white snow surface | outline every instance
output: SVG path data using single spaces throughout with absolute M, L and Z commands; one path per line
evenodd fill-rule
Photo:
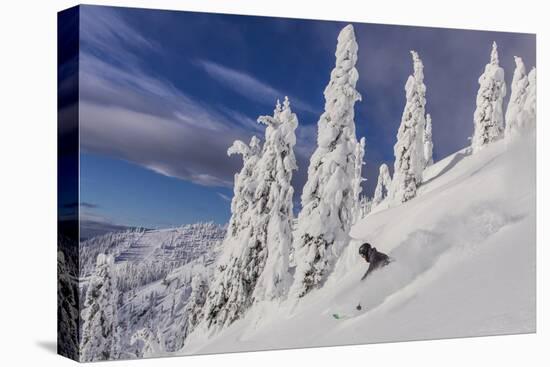
M 337 345 L 531 332 L 535 331 L 535 137 L 531 134 L 510 142 L 500 140 L 471 156 L 469 147 L 427 167 L 416 197 L 406 203 L 388 208 L 382 205 L 351 228 L 351 235 L 354 239 L 346 248 L 324 286 L 311 292 L 303 299 L 256 303 L 244 317 L 214 336 L 197 332 L 190 334 L 181 353 L 189 354 Z M 359 281 L 368 266 L 357 254 L 358 248 L 366 240 L 396 260 L 388 266 L 375 272 L 364 281 Z M 344 318 L 337 320 L 331 316 L 336 312 Z M 355 309 L 360 302 L 362 311 Z

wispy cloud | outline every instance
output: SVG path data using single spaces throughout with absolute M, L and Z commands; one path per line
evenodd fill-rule
M 217 193 L 219 197 L 226 201 L 231 202 L 232 198 L 229 196 L 219 192 Z
M 232 141 L 241 137 L 228 130 L 222 134 L 213 134 L 211 130 L 180 123 L 176 120 L 114 106 L 109 106 L 85 102 L 81 102 L 81 143 L 84 150 L 104 154 L 135 163 L 164 175 L 191 181 L 205 186 L 232 186 L 232 178 L 236 168 L 232 161 L 224 161 L 226 156 L 225 151 Z
M 223 107 L 220 107 L 220 111 L 232 121 L 244 129 L 259 134 L 263 135 L 265 130 L 263 126 L 257 122 L 257 120 L 250 117 L 238 111 Z
M 216 130 L 227 128 L 232 123 L 214 109 L 206 107 L 201 103 L 178 89 L 171 82 L 158 77 L 149 75 L 144 71 L 134 65 L 129 65 L 125 67 L 120 67 L 106 62 L 90 53 L 83 51 L 81 55 L 80 68 L 81 98 L 87 100 L 102 104 L 115 104 L 133 110 L 176 119 L 186 124 Z
M 109 224 L 115 224 L 112 219 L 99 213 L 98 213 L 91 208 L 85 208 L 79 212 L 79 217 L 81 221 L 86 221 L 102 223 Z
M 154 41 L 137 32 L 118 12 L 117 8 L 110 8 L 89 6 L 83 5 L 80 17 L 80 35 L 83 47 L 94 52 L 100 53 L 112 60 L 123 63 L 140 61 L 135 52 L 156 52 L 160 50 L 160 46 Z
M 276 99 L 281 99 L 288 95 L 288 94 L 275 88 L 263 82 L 251 75 L 242 71 L 237 70 L 206 60 L 200 60 L 195 63 L 201 67 L 212 77 L 228 88 L 252 101 L 263 103 L 267 105 L 272 105 Z M 320 111 L 307 103 L 295 97 L 289 96 L 293 105 L 296 109 L 316 114 Z
M 177 88 L 172 82 L 152 73 L 140 64 L 137 53 L 155 51 L 159 46 L 153 41 L 147 39 L 127 23 L 111 9 L 93 8 L 96 23 L 84 22 L 86 30 L 82 35 L 83 43 L 87 45 L 80 53 L 80 87 L 81 143 L 84 151 L 101 154 L 129 161 L 164 175 L 190 181 L 201 185 L 228 187 L 232 185 L 233 175 L 237 169 L 235 161 L 227 158 L 226 150 L 235 139 L 249 139 L 257 125 L 254 120 L 228 108 L 217 108 L 207 105 Z M 83 18 L 91 18 L 88 7 Z

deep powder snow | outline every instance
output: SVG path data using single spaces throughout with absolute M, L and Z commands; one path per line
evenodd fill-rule
M 189 336 L 181 353 L 189 354 L 335 345 L 533 332 L 535 328 L 535 133 L 513 141 L 501 140 L 472 155 L 469 149 L 462 150 L 427 168 L 416 198 L 402 205 L 390 207 L 384 201 L 351 229 L 352 241 L 345 250 L 325 285 L 300 300 L 291 299 L 284 301 L 256 303 L 243 318 L 214 336 L 196 333 Z M 389 266 L 372 274 L 364 282 L 359 281 L 368 266 L 357 254 L 358 247 L 366 240 L 395 259 Z M 331 315 L 335 313 L 342 317 L 339 321 Z M 355 308 L 359 303 L 362 307 L 361 312 Z

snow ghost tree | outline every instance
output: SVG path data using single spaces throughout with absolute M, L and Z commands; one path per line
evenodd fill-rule
M 480 86 L 476 100 L 476 109 L 474 113 L 474 134 L 471 141 L 473 152 L 478 151 L 487 145 L 501 138 L 504 130 L 504 123 L 502 107 L 503 100 L 506 95 L 506 87 L 504 79 L 504 71 L 499 65 L 497 46 L 493 41 L 490 63 L 485 66 L 484 73 L 480 76 L 478 81 Z
M 509 137 L 513 134 L 517 133 L 518 129 L 518 117 L 522 110 L 525 103 L 529 82 L 525 66 L 522 59 L 520 57 L 514 56 L 516 67 L 514 71 L 511 87 L 511 94 L 505 116 L 506 127 L 505 125 L 505 136 Z
M 231 216 L 228 229 L 227 237 L 232 238 L 236 238 L 241 231 L 249 227 L 249 219 L 247 213 L 252 203 L 256 188 L 255 175 L 255 168 L 261 152 L 261 147 L 260 140 L 255 136 L 253 136 L 248 146 L 241 141 L 235 141 L 228 151 L 229 156 L 236 154 L 242 155 L 243 161 L 243 167 L 239 173 L 235 175 L 234 182 L 234 195 L 231 204 Z
M 97 262 L 95 270 L 90 279 L 85 301 L 84 308 L 82 312 L 83 328 L 81 352 L 83 361 L 93 361 L 115 359 L 119 358 L 119 347 L 117 324 L 116 302 L 118 297 L 117 293 L 113 268 L 114 264 L 114 260 L 112 256 L 103 254 L 99 254 L 97 258 Z
M 317 147 L 311 158 L 308 170 L 308 178 L 301 197 L 302 209 L 298 218 L 294 244 L 296 269 L 291 295 L 300 298 L 325 281 L 342 249 L 349 243 L 349 231 L 353 218 L 353 210 L 357 199 L 354 187 L 357 141 L 355 134 L 354 103 L 362 98 L 355 88 L 358 78 L 358 72 L 355 67 L 358 49 L 352 24 L 348 25 L 339 33 L 337 46 L 335 67 L 331 73 L 331 78 L 324 92 L 325 100 L 325 112 L 321 115 L 318 125 Z
M 535 119 L 536 111 L 535 107 L 536 97 L 536 72 L 534 68 L 527 76 L 525 65 L 520 57 L 514 57 L 516 65 L 511 86 L 511 95 L 505 117 L 506 119 L 505 136 L 509 138 L 520 135 L 533 129 L 535 125 Z
M 373 208 L 381 203 L 388 196 L 391 185 L 391 177 L 389 172 L 389 168 L 386 164 L 382 164 L 379 169 L 379 174 L 377 184 L 372 202 L 372 206 Z
M 222 250 L 212 282 L 206 297 L 204 308 L 204 318 L 207 327 L 217 326 L 222 327 L 227 322 L 232 322 L 240 316 L 243 307 L 250 302 L 250 280 L 246 278 L 249 269 L 245 269 L 251 261 L 253 249 L 249 248 L 247 240 L 250 236 L 252 227 L 251 214 L 256 188 L 255 171 L 261 152 L 260 140 L 254 136 L 249 145 L 237 140 L 228 150 L 228 155 L 241 154 L 243 161 L 243 166 L 240 172 L 234 176 L 234 195 L 231 205 L 231 216 L 226 236 L 222 245 Z
M 295 132 L 298 122 L 296 115 L 290 110 L 290 103 L 286 97 L 282 107 L 278 101 L 273 116 L 262 116 L 257 120 L 267 126 L 264 145 L 260 156 L 256 159 L 251 171 L 247 173 L 247 205 L 242 212 L 233 212 L 232 219 L 236 232 L 225 238 L 223 253 L 218 266 L 218 271 L 206 298 L 204 316 L 208 328 L 219 328 L 229 325 L 243 315 L 245 311 L 254 301 L 269 300 L 286 295 L 290 277 L 288 270 L 289 250 L 292 240 L 291 224 L 293 219 L 292 212 L 293 189 L 291 185 L 292 172 L 297 168 L 293 149 L 296 142 Z M 233 221 L 235 215 L 240 215 L 242 219 Z M 234 211 L 241 206 L 235 205 Z
M 354 216 L 353 223 L 362 218 L 360 198 L 362 190 L 361 184 L 366 180 L 362 176 L 362 168 L 365 163 L 363 162 L 365 151 L 365 139 L 363 136 L 356 145 L 355 154 L 355 163 L 354 170 L 355 172 L 353 180 L 353 186 L 355 201 Z
M 423 143 L 424 151 L 423 149 L 424 159 L 424 168 L 425 168 L 433 164 L 433 149 L 432 128 L 432 124 L 431 115 L 427 113 L 426 118 L 426 125 L 424 130 Z
M 522 109 L 518 117 L 518 130 L 522 133 L 526 132 L 531 131 L 535 128 L 536 122 L 536 69 L 534 68 L 528 73 L 528 85 L 526 93 L 525 101 L 523 105 Z
M 289 254 L 292 244 L 293 198 L 294 190 L 291 184 L 293 173 L 297 168 L 294 152 L 296 141 L 295 130 L 298 125 L 298 120 L 295 114 L 291 112 L 289 99 L 285 97 L 282 110 L 278 100 L 273 116 L 261 116 L 257 121 L 266 125 L 266 136 L 262 156 L 257 166 L 259 184 L 256 193 L 257 202 L 255 208 L 254 216 L 257 221 L 255 226 L 258 233 L 257 241 L 265 243 L 267 253 L 267 257 L 264 269 L 260 276 L 254 294 L 255 300 L 271 300 L 287 294 L 290 285 L 289 262 Z
M 415 197 L 417 188 L 421 183 L 424 166 L 424 152 L 423 141 L 425 125 L 425 121 L 426 87 L 424 83 L 423 64 L 417 52 L 411 51 L 413 60 L 414 72 L 408 79 L 405 86 L 406 98 L 406 102 L 397 136 L 397 142 L 394 146 L 394 153 L 395 157 L 394 168 L 394 176 L 392 181 L 391 194 L 392 199 L 397 203 L 405 202 Z

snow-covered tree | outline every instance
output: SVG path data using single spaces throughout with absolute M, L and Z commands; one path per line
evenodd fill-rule
M 523 133 L 531 131 L 535 128 L 536 124 L 536 68 L 533 68 L 528 75 L 528 86 L 526 92 L 525 101 L 521 110 L 518 116 L 518 121 L 517 126 L 518 132 Z
M 231 205 L 231 216 L 226 236 L 222 244 L 222 252 L 218 261 L 215 274 L 207 294 L 204 309 L 204 319 L 207 327 L 223 327 L 226 323 L 230 323 L 237 319 L 251 302 L 251 294 L 253 290 L 252 281 L 256 282 L 257 274 L 251 277 L 249 264 L 253 267 L 257 266 L 252 262 L 257 256 L 257 249 L 249 247 L 249 239 L 253 228 L 252 217 L 252 208 L 255 200 L 256 184 L 256 166 L 261 155 L 261 146 L 258 138 L 254 136 L 249 145 L 236 140 L 228 150 L 228 155 L 241 154 L 243 161 L 243 166 L 240 172 L 234 176 L 234 195 Z
M 514 57 L 516 65 L 511 86 L 511 94 L 510 99 L 506 113 L 506 118 L 505 137 L 510 138 L 520 135 L 533 129 L 535 125 L 536 115 L 536 71 L 534 67 L 527 76 L 525 65 L 520 57 Z
M 478 151 L 487 145 L 501 138 L 504 130 L 503 108 L 502 107 L 503 100 L 506 95 L 506 87 L 504 79 L 504 71 L 499 65 L 497 45 L 494 41 L 493 43 L 490 63 L 485 66 L 484 73 L 480 76 L 478 81 L 480 86 L 476 100 L 476 109 L 474 113 L 474 134 L 471 141 L 473 152 Z
M 115 359 L 119 357 L 120 349 L 117 326 L 118 323 L 116 309 L 117 293 L 113 268 L 114 264 L 114 260 L 112 256 L 103 254 L 99 254 L 97 258 L 96 268 L 90 279 L 83 310 L 82 315 L 83 324 L 82 343 L 81 349 L 83 361 L 91 361 Z
M 65 257 L 63 251 L 58 251 L 57 264 L 57 274 L 58 278 L 57 289 L 57 299 L 58 305 L 57 309 L 58 329 L 58 351 L 60 354 L 70 358 L 77 359 L 79 354 L 79 338 L 78 283 L 78 277 L 72 270 L 77 271 L 78 267 L 67 263 L 71 260 Z
M 185 308 L 185 312 L 187 315 L 187 321 L 185 327 L 185 336 L 194 330 L 203 318 L 203 308 L 205 303 L 208 290 L 208 280 L 206 276 L 203 272 L 198 272 L 193 275 L 191 282 L 191 294 Z M 184 345 L 178 346 L 178 350 Z
M 289 257 L 289 248 L 292 241 L 292 205 L 293 189 L 291 185 L 292 173 L 297 167 L 293 150 L 296 142 L 295 132 L 298 122 L 296 115 L 290 110 L 290 103 L 286 97 L 282 107 L 278 101 L 273 116 L 261 116 L 258 121 L 266 125 L 265 143 L 260 156 L 254 164 L 252 173 L 247 186 L 254 189 L 254 193 L 247 201 L 247 209 L 242 212 L 233 212 L 232 216 L 239 214 L 245 219 L 238 222 L 247 224 L 237 226 L 237 232 L 227 237 L 224 242 L 224 251 L 220 259 L 214 281 L 206 297 L 205 310 L 205 320 L 208 328 L 220 328 L 230 324 L 243 315 L 246 309 L 256 301 L 281 297 L 286 293 L 289 281 L 288 265 Z
M 355 200 L 354 217 L 353 222 L 355 222 L 363 217 L 362 212 L 360 199 L 361 199 L 362 186 L 361 185 L 366 179 L 362 177 L 362 168 L 365 164 L 363 160 L 365 152 L 365 139 L 363 136 L 356 145 L 355 154 L 355 163 L 354 170 L 353 187 Z
M 506 124 L 505 129 L 505 136 L 509 137 L 517 132 L 518 128 L 518 117 L 523 108 L 527 94 L 527 91 L 529 84 L 525 66 L 521 57 L 514 56 L 516 66 L 514 72 L 511 87 L 511 95 L 505 115 L 505 120 Z
M 228 150 L 228 155 L 241 154 L 243 161 L 243 166 L 240 172 L 234 176 L 234 195 L 231 204 L 231 216 L 227 236 L 234 239 L 242 230 L 249 227 L 249 217 L 247 213 L 250 208 L 254 198 L 256 188 L 255 169 L 258 160 L 259 160 L 262 148 L 259 139 L 254 135 L 248 145 L 239 140 L 235 141 Z
M 163 351 L 161 344 L 162 343 L 158 334 L 159 333 L 155 333 L 148 328 L 142 328 L 133 334 L 130 340 L 130 345 L 135 345 L 139 341 L 143 342 L 142 353 L 142 357 L 146 358 L 150 357 L 159 356 Z
M 425 125 L 425 121 L 426 87 L 424 83 L 423 64 L 417 52 L 411 51 L 413 60 L 414 74 L 409 76 L 405 86 L 406 98 L 406 102 L 397 136 L 397 142 L 394 146 L 394 153 L 395 157 L 394 168 L 394 173 L 391 190 L 391 196 L 395 203 L 400 203 L 405 202 L 415 197 L 417 188 L 421 183 L 424 166 L 424 153 L 423 140 Z
M 392 181 L 390 175 L 389 168 L 385 163 L 380 166 L 377 184 L 372 202 L 372 206 L 373 208 L 380 204 L 388 196 Z
M 325 281 L 341 251 L 349 242 L 349 231 L 353 218 L 353 210 L 357 199 L 353 184 L 355 173 L 357 140 L 355 134 L 354 103 L 362 98 L 355 88 L 358 78 L 356 66 L 358 47 L 352 25 L 348 25 L 339 33 L 336 54 L 336 62 L 329 82 L 324 92 L 325 100 L 325 112 L 321 115 L 318 125 L 317 147 L 311 158 L 308 170 L 308 178 L 301 197 L 302 207 L 298 219 L 294 246 L 295 250 L 294 257 L 296 264 L 295 279 L 291 291 L 292 297 L 301 297 Z
M 432 124 L 431 115 L 427 113 L 426 118 L 426 125 L 424 131 L 423 142 L 424 152 L 423 150 L 424 158 L 424 168 L 425 168 L 433 164 L 433 149 L 432 128 Z
M 291 184 L 293 173 L 297 168 L 294 152 L 296 141 L 295 130 L 298 125 L 297 116 L 291 111 L 289 99 L 285 97 L 282 109 L 278 101 L 273 116 L 261 116 L 257 121 L 266 125 L 266 137 L 261 159 L 258 163 L 257 169 L 259 182 L 256 194 L 257 201 L 254 216 L 257 221 L 256 226 L 259 230 L 259 236 L 256 241 L 265 241 L 267 253 L 266 262 L 253 295 L 256 300 L 280 298 L 287 293 L 290 285 L 289 262 L 289 254 L 292 243 L 293 199 L 294 190 Z

